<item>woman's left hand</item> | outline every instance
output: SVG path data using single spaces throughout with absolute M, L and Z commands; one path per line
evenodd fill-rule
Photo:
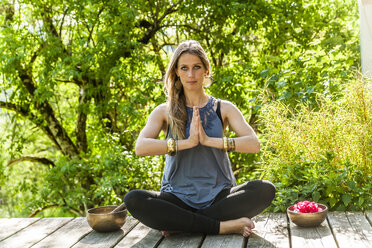
M 196 113 L 199 117 L 199 140 L 200 144 L 205 145 L 206 145 L 206 143 L 209 137 L 206 135 L 205 131 L 201 122 L 201 119 L 199 113 L 199 109 L 195 110 L 197 111 Z

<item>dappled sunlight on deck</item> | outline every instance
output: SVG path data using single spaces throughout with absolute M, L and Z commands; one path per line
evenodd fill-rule
M 25 248 L 30 247 L 37 248 L 46 247 L 51 248 L 55 247 L 62 248 L 68 247 L 79 248 L 100 248 L 113 247 L 117 248 L 136 247 L 157 247 L 162 248 L 185 247 L 218 248 L 249 247 L 263 247 L 272 248 L 276 247 L 297 248 L 344 248 L 367 248 L 372 247 L 372 227 L 371 222 L 372 212 L 330 212 L 326 220 L 319 227 L 306 228 L 297 226 L 290 221 L 285 214 L 271 213 L 262 214 L 253 218 L 256 227 L 250 237 L 245 238 L 240 235 L 210 235 L 181 233 L 173 234 L 165 239 L 159 231 L 147 227 L 132 217 L 128 217 L 127 222 L 120 230 L 108 233 L 99 233 L 90 229 L 85 217 L 73 218 L 26 218 L 0 219 L 0 248 Z

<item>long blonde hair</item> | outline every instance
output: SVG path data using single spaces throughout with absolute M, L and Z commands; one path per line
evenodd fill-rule
M 169 121 L 172 137 L 179 139 L 185 139 L 185 129 L 187 120 L 186 101 L 183 88 L 179 78 L 176 74 L 179 59 L 182 54 L 187 53 L 198 56 L 201 60 L 207 72 L 206 78 L 210 78 L 211 72 L 211 66 L 208 58 L 207 57 L 206 53 L 198 41 L 192 40 L 188 40 L 179 44 L 174 53 L 169 64 L 164 80 L 165 86 L 165 92 L 168 98 L 167 102 L 169 111 L 168 115 L 169 117 Z M 209 79 L 208 82 L 205 86 L 209 86 L 211 81 Z

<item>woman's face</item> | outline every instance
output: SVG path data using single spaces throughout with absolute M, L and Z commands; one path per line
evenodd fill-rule
M 207 71 L 204 66 L 201 60 L 198 56 L 192 54 L 186 53 L 185 53 L 180 56 L 176 70 L 177 77 L 178 75 L 184 88 L 185 89 L 189 89 L 191 90 L 197 88 L 201 88 L 205 77 L 207 73 Z

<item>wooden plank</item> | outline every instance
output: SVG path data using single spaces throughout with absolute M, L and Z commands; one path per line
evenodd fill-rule
M 1 218 L 0 221 L 0 241 L 23 229 L 33 223 L 39 220 L 39 218 Z
M 55 248 L 64 247 L 70 247 L 76 243 L 86 235 L 92 230 L 87 221 L 85 217 L 78 217 L 65 225 L 38 243 L 31 248 L 50 248 L 57 247 Z
M 347 216 L 349 220 L 349 221 L 360 238 L 366 246 L 367 247 L 372 247 L 372 228 L 368 220 L 362 212 L 347 212 Z
M 320 226 L 316 227 L 300 227 L 296 225 L 291 221 L 290 222 L 291 244 L 291 248 L 312 248 L 316 247 L 322 248 L 320 247 L 329 248 L 337 248 L 337 244 L 333 236 L 330 228 L 327 221 L 324 221 Z
M 124 237 L 124 239 L 119 242 L 115 247 L 116 248 L 122 248 L 137 247 L 135 248 L 144 247 L 156 247 L 156 245 L 160 242 L 163 237 L 159 231 L 152 229 L 141 223 L 139 223 L 133 230 Z
M 5 247 L 14 248 L 20 247 L 21 248 L 29 247 L 33 245 L 46 237 L 65 224 L 71 221 L 74 218 L 43 218 L 33 224 L 29 225 L 29 226 L 13 235 L 6 239 L 0 242 L 0 247 L 5 248 Z
M 352 213 L 338 212 L 332 212 L 328 214 L 329 221 L 334 234 L 340 248 L 351 248 L 349 247 L 367 248 L 372 247 L 372 228 L 369 222 L 361 212 Z
M 372 226 L 372 211 L 367 211 L 365 214 L 371 226 Z
M 114 232 L 102 233 L 101 233 L 94 231 L 94 230 L 87 235 L 72 247 L 77 248 L 103 248 L 112 247 L 114 246 L 129 232 L 138 224 L 138 220 L 137 220 L 130 216 L 131 217 L 128 217 L 126 222 L 123 227 L 119 230 Z
M 202 248 L 236 248 L 245 246 L 246 242 L 245 243 L 245 238 L 241 235 L 236 234 L 234 235 L 230 234 L 232 235 L 207 235 L 201 247 Z
M 267 214 L 262 214 L 252 218 L 255 223 L 255 228 L 252 233 L 249 237 L 247 246 L 248 248 L 263 247 L 272 247 L 289 248 L 290 246 L 288 231 L 287 226 L 287 218 L 285 214 L 277 213 L 265 213 Z
M 169 237 L 164 238 L 158 247 L 159 248 L 190 248 L 195 247 L 195 248 L 199 247 L 203 240 L 204 236 L 204 235 L 200 234 L 190 233 L 176 233 L 174 234 L 173 234 Z

